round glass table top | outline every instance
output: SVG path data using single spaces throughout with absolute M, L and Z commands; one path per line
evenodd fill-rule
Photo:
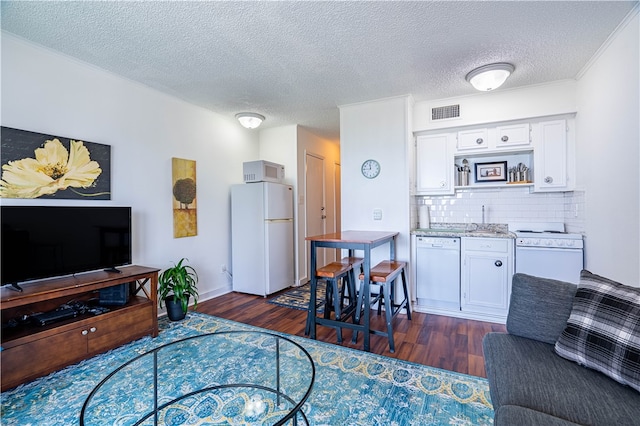
M 244 424 L 274 425 L 308 423 L 302 408 L 310 394 L 315 380 L 315 368 L 312 358 L 304 348 L 286 337 L 262 331 L 226 331 L 190 337 L 164 345 L 130 360 L 111 373 L 95 387 L 85 402 L 80 415 L 80 425 L 111 425 Z

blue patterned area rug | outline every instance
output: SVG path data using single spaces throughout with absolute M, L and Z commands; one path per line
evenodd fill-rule
M 307 310 L 308 308 L 310 297 L 310 284 L 308 283 L 299 287 L 294 287 L 287 291 L 268 300 L 268 303 L 299 310 Z M 327 287 L 323 284 L 319 283 L 317 287 L 317 301 L 316 305 L 318 313 L 323 313 L 324 309 L 325 291 Z
M 301 345 L 312 355 L 316 368 L 316 379 L 312 392 L 303 408 L 310 425 L 493 425 L 493 410 L 490 402 L 488 383 L 485 379 L 433 368 L 295 336 L 282 334 Z M 154 339 L 147 337 L 74 365 L 1 394 L 1 424 L 18 426 L 67 425 L 78 424 L 83 403 L 93 388 L 111 372 L 127 361 L 158 346 L 191 336 L 229 330 L 266 330 L 199 313 L 189 313 L 184 321 L 173 323 L 161 318 L 159 336 Z M 165 418 L 163 424 L 171 425 L 216 424 L 253 424 L 247 421 L 241 422 L 217 421 L 207 412 L 208 417 L 199 416 L 197 404 L 185 404 L 183 414 Z M 135 422 L 128 417 L 116 417 L 103 424 L 116 425 L 129 425 Z M 131 386 L 137 386 L 133 377 Z

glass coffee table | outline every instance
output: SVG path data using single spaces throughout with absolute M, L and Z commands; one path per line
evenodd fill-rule
M 272 333 L 257 331 L 224 331 L 190 337 L 164 345 L 130 360 L 110 374 L 93 389 L 84 404 L 80 416 L 80 425 L 192 425 L 205 424 L 258 425 L 309 424 L 302 408 L 310 394 L 315 380 L 315 368 L 312 358 L 305 349 L 290 339 Z

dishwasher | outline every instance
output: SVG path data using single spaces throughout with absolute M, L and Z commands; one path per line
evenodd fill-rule
M 460 310 L 460 238 L 417 236 L 416 241 L 416 291 L 417 305 L 430 308 L 452 310 Z

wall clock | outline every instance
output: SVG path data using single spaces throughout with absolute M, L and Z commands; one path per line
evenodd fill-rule
M 379 175 L 380 171 L 380 165 L 376 160 L 370 159 L 364 162 L 361 167 L 361 171 L 363 175 L 367 178 L 371 179 L 375 178 Z

